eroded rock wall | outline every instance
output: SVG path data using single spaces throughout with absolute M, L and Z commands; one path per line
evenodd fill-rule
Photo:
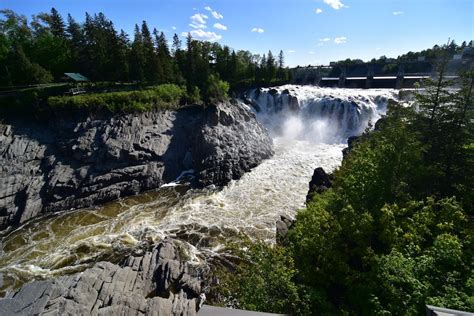
M 188 107 L 175 111 L 158 111 L 96 118 L 86 117 L 64 118 L 41 124 L 23 121 L 0 125 L 0 230 L 19 225 L 42 214 L 94 205 L 155 188 L 176 179 L 182 171 L 193 169 L 196 176 L 196 183 L 203 186 L 213 184 L 219 186 L 224 185 L 233 179 L 237 179 L 245 172 L 273 154 L 271 140 L 266 131 L 257 121 L 253 114 L 233 103 L 223 103 L 215 106 L 201 107 Z

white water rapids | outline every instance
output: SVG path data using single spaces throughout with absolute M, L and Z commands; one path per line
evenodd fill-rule
M 275 234 L 275 222 L 282 214 L 293 217 L 304 204 L 308 187 L 314 168 L 322 167 L 329 172 L 340 164 L 346 138 L 351 135 L 360 134 L 370 121 L 374 122 L 385 112 L 388 100 L 396 97 L 395 90 L 376 90 L 336 89 L 289 85 L 270 89 L 250 91 L 247 96 L 247 103 L 258 109 L 257 117 L 268 129 L 273 139 L 275 154 L 271 159 L 265 161 L 237 181 L 233 181 L 223 189 L 188 190 L 177 184 L 167 185 L 158 190 L 97 207 L 58 214 L 31 222 L 4 237 L 1 244 L 0 261 L 0 279 L 3 274 L 3 283 L 0 287 L 0 292 L 16 287 L 26 280 L 80 270 L 98 260 L 115 260 L 119 257 L 146 244 L 151 244 L 169 235 L 188 241 L 193 260 L 202 260 L 202 252 L 217 252 L 222 242 L 243 232 L 253 238 L 272 240 Z M 253 111 L 251 106 L 240 104 Z

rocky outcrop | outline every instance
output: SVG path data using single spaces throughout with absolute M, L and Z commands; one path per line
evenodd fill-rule
M 287 235 L 289 231 L 293 225 L 295 221 L 295 220 L 288 217 L 284 215 L 281 215 L 279 220 L 276 223 L 276 243 L 280 245 L 285 245 L 287 240 Z
M 331 176 L 326 173 L 323 168 L 319 167 L 314 170 L 314 172 L 312 178 L 309 184 L 309 190 L 307 194 L 306 201 L 307 204 L 312 198 L 314 194 L 319 194 L 327 190 L 327 189 L 332 187 L 332 185 Z
M 344 160 L 353 148 L 355 143 L 359 140 L 361 136 L 352 136 L 347 139 L 347 141 L 348 147 L 347 147 L 342 150 L 343 156 Z
M 188 107 L 175 111 L 157 111 L 133 114 L 98 117 L 87 116 L 56 119 L 48 123 L 18 122 L 0 125 L 0 230 L 21 224 L 37 216 L 45 213 L 90 206 L 158 187 L 177 178 L 185 170 L 194 170 L 196 185 L 205 186 L 212 184 L 221 186 L 238 177 L 273 154 L 270 139 L 266 131 L 257 121 L 254 115 L 236 104 L 223 103 L 216 106 L 200 107 Z
M 2 315 L 150 315 L 195 315 L 205 296 L 201 291 L 203 272 L 199 266 L 193 266 L 183 261 L 180 255 L 179 246 L 169 240 L 165 240 L 153 249 L 140 256 L 131 256 L 120 264 L 114 264 L 107 262 L 99 262 L 92 267 L 80 273 L 58 277 L 48 280 L 36 281 L 23 285 L 16 293 L 11 293 L 5 298 L 0 300 L 0 310 Z

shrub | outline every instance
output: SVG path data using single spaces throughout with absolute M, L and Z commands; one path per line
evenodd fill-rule
M 68 96 L 52 97 L 48 99 L 49 106 L 53 109 L 57 110 L 80 109 L 85 109 L 89 111 L 101 111 L 105 110 L 112 113 L 123 112 L 125 113 L 146 111 L 155 108 L 169 109 L 178 107 L 181 99 L 185 96 L 185 89 L 181 87 L 171 84 L 165 84 L 143 90 L 126 92 L 118 92 L 104 93 L 88 94 L 73 96 Z
M 225 268 L 218 269 L 214 276 L 219 279 L 218 285 L 212 289 L 212 296 L 217 298 L 215 303 L 241 309 L 266 312 L 299 314 L 308 313 L 303 297 L 303 292 L 293 281 L 295 271 L 293 259 L 288 254 L 286 249 L 276 245 L 272 246 L 261 241 L 253 242 L 247 241 L 242 243 L 231 245 L 229 249 L 232 255 L 240 258 L 234 271 L 229 271 Z

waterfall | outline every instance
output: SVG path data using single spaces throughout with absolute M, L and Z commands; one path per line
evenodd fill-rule
M 252 108 L 258 118 L 270 131 L 272 135 L 295 140 L 305 140 L 314 143 L 342 143 L 350 136 L 359 135 L 368 127 L 369 123 L 374 124 L 386 111 L 389 100 L 395 100 L 397 95 L 396 90 L 388 89 L 344 89 L 324 88 L 313 86 L 284 85 L 279 87 L 254 89 L 245 94 L 244 103 Z

